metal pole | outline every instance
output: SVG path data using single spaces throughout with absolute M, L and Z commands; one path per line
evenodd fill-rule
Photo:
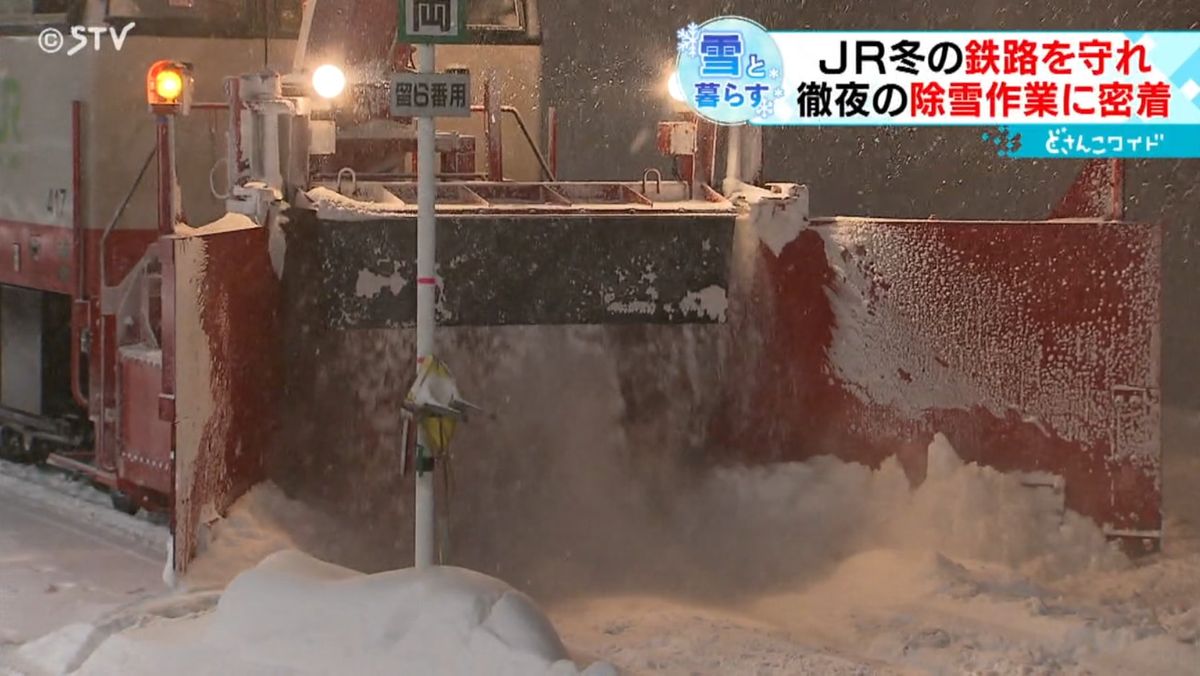
M 159 181 L 157 213 L 159 235 L 173 235 L 177 217 L 175 186 L 176 176 L 174 162 L 174 117 L 169 115 L 159 115 L 156 122 L 158 155 Z
M 82 378 L 83 363 L 82 356 L 85 331 L 89 331 L 91 304 L 88 299 L 87 278 L 85 268 L 87 264 L 87 244 L 85 236 L 84 221 L 82 134 L 83 101 L 74 100 L 71 107 L 72 127 L 72 227 L 75 282 L 74 296 L 72 300 L 71 322 L 70 379 L 72 398 L 85 411 L 89 406 L 89 394 L 84 392 Z
M 435 323 L 435 297 L 436 213 L 435 209 L 436 189 L 436 122 L 434 117 L 419 117 L 417 121 L 418 168 L 417 287 L 416 351 L 418 373 L 425 360 L 432 355 Z M 433 565 L 435 548 L 434 459 L 430 452 L 424 428 L 420 425 L 418 429 L 416 457 L 415 524 L 415 566 L 419 568 Z M 417 46 L 418 69 L 420 73 L 435 73 L 435 48 L 433 44 L 422 44 Z

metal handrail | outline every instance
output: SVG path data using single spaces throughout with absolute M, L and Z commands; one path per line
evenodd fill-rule
M 537 159 L 543 173 L 547 180 L 554 182 L 558 180 L 545 157 L 534 141 L 520 112 L 516 107 L 509 105 L 502 105 L 500 109 L 502 113 L 510 113 L 516 120 L 519 128 Z M 479 105 L 472 105 L 470 109 L 474 112 L 486 112 L 485 106 Z
M 501 112 L 506 112 L 512 114 L 516 120 L 531 149 L 534 153 L 547 179 L 552 182 L 557 182 L 557 179 L 553 171 L 550 167 L 545 157 L 537 146 L 528 129 L 523 118 L 517 108 L 505 105 L 501 107 Z

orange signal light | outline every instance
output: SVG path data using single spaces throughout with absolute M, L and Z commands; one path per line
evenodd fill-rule
M 160 99 L 173 102 L 179 98 L 183 92 L 183 78 L 179 71 L 172 69 L 163 69 L 156 75 L 154 84 L 155 92 Z
M 174 61 L 162 60 L 152 65 L 147 75 L 147 98 L 152 112 L 159 114 L 187 114 L 190 107 L 190 100 L 192 76 L 192 70 L 189 64 Z

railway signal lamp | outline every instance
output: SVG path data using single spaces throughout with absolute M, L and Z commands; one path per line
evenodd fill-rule
M 159 115 L 187 115 L 190 110 L 193 85 L 192 68 L 190 64 L 176 61 L 162 60 L 153 64 L 147 73 L 147 96 L 149 105 L 152 112 Z
M 326 64 L 319 67 L 314 71 L 312 79 L 313 90 L 321 97 L 330 100 L 338 97 L 344 90 L 347 82 L 344 72 L 334 64 Z

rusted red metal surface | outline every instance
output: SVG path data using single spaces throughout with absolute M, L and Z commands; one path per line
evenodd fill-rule
M 176 327 L 177 288 L 179 283 L 175 261 L 175 245 L 171 237 L 162 237 L 157 244 L 161 265 L 161 325 L 160 329 L 162 352 L 161 384 L 158 399 L 158 419 L 168 423 L 171 429 L 171 490 L 168 494 L 171 533 L 175 537 L 178 522 L 177 511 L 180 481 L 178 471 L 178 455 L 177 392 L 176 357 L 178 346 Z
M 65 294 L 73 294 L 75 237 L 71 228 L 0 220 L 0 249 L 3 253 L 3 262 L 0 266 L 0 284 L 10 284 Z
M 791 461 L 826 453 L 874 466 L 896 453 L 914 481 L 924 476 L 924 448 L 938 430 L 946 434 L 964 458 L 1005 471 L 1047 471 L 1065 479 L 1065 505 L 1100 522 L 1113 535 L 1139 544 L 1160 531 L 1159 422 L 1160 230 L 1155 226 L 1109 222 L 973 222 L 831 219 L 816 221 L 776 254 L 760 243 L 754 279 L 735 326 L 746 345 L 728 396 L 725 418 L 717 423 L 718 436 L 753 462 Z
M 88 267 L 88 310 L 90 319 L 91 349 L 88 360 L 89 414 L 95 425 L 96 438 L 94 464 L 100 469 L 114 474 L 117 470 L 119 459 L 118 415 L 107 413 L 118 409 L 118 345 L 115 316 L 103 315 L 100 310 L 101 287 L 99 258 L 102 232 L 89 229 L 86 250 L 95 260 Z M 113 230 L 104 245 L 105 269 L 108 284 L 115 284 L 126 277 L 154 244 L 157 234 L 153 229 L 140 230 Z
M 59 226 L 0 220 L 0 249 L 4 252 L 3 261 L 0 265 L 0 284 L 8 284 L 75 296 L 74 264 L 76 239 L 72 228 Z M 136 264 L 157 234 L 146 230 L 115 230 L 110 235 L 106 249 L 110 280 L 118 280 Z M 84 266 L 86 273 L 85 291 L 92 299 L 99 293 L 99 243 L 101 232 L 87 229 L 84 243 L 87 256 Z
M 86 256 L 84 230 L 86 226 L 85 219 L 85 201 L 83 175 L 83 102 L 74 100 L 71 110 L 72 144 L 72 216 L 74 300 L 72 305 L 71 326 L 70 371 L 72 396 L 77 405 L 86 409 L 89 403 L 87 394 L 83 392 L 82 375 L 81 334 L 90 322 L 90 308 L 86 286 Z
M 82 399 L 94 420 L 100 421 L 102 391 L 108 406 L 116 406 L 116 346 L 111 318 L 100 316 L 99 301 L 101 285 L 100 274 L 101 231 L 12 221 L 0 221 L 0 249 L 7 254 L 5 264 L 0 266 L 0 284 L 8 284 L 72 296 L 75 300 L 72 310 L 72 388 L 77 399 Z M 104 246 L 105 267 L 110 282 L 122 279 L 140 260 L 158 235 L 152 230 L 122 230 L 111 232 Z M 110 474 L 116 470 L 116 421 L 100 424 L 96 430 L 95 467 Z M 87 389 L 83 388 L 84 375 L 77 371 L 85 363 L 80 354 L 79 332 L 86 327 L 90 333 L 91 352 L 87 361 Z M 77 257 L 83 254 L 82 275 L 79 275 Z M 82 231 L 82 247 L 75 235 Z
M 264 460 L 277 431 L 277 403 L 282 383 L 279 281 L 271 265 L 265 228 L 251 227 L 207 233 L 200 232 L 175 239 L 176 424 L 177 464 L 175 512 L 176 557 L 182 571 L 195 553 L 197 531 L 206 515 L 223 513 L 235 499 L 264 477 Z
M 172 425 L 153 414 L 158 406 L 158 397 L 162 381 L 161 351 L 142 346 L 121 348 L 118 360 L 120 407 L 119 414 L 120 448 L 118 464 L 119 486 L 131 495 L 148 489 L 163 497 L 171 495 L 173 481 L 171 461 L 172 441 Z
M 1125 165 L 1123 160 L 1117 159 L 1089 160 L 1085 162 L 1080 172 L 1058 205 L 1052 211 L 1050 219 L 1075 218 L 1092 218 L 1106 220 L 1120 220 L 1124 218 L 1124 187 Z

